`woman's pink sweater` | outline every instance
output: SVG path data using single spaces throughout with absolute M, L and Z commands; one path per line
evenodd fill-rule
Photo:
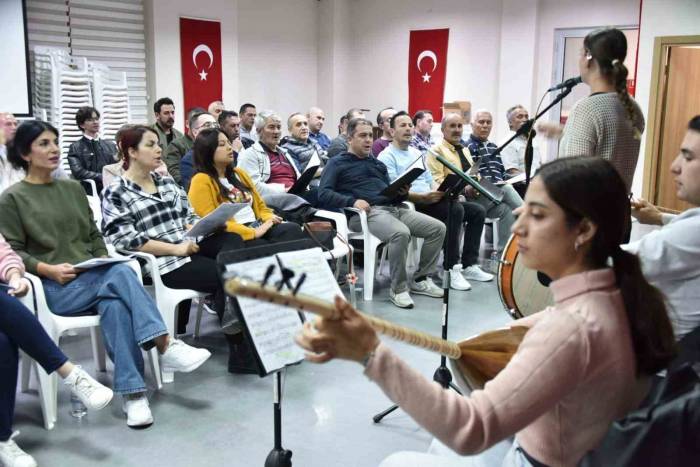
M 567 276 L 550 284 L 556 305 L 517 322 L 531 327 L 517 352 L 504 370 L 481 390 L 473 391 L 470 397 L 463 397 L 428 380 L 411 368 L 383 344 L 378 347 L 366 370 L 365 374 L 382 388 L 386 394 L 426 429 L 451 448 L 462 454 L 477 453 L 512 435 L 529 455 L 550 466 L 573 466 L 590 450 L 598 445 L 611 423 L 639 405 L 648 389 L 648 380 L 636 378 L 636 365 L 629 327 L 621 295 L 612 269 L 603 269 Z
M 25 269 L 24 265 L 21 259 L 11 248 L 2 235 L 0 235 L 0 280 L 7 283 L 9 279 L 7 274 L 11 269 L 16 268 L 24 275 Z

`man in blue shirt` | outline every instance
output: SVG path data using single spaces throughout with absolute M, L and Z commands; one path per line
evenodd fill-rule
M 320 146 L 326 152 L 331 143 L 330 138 L 325 134 L 321 132 L 326 118 L 323 110 L 317 107 L 311 107 L 308 112 L 307 115 L 309 130 L 309 139 Z
M 370 154 L 372 145 L 372 123 L 364 118 L 354 118 L 347 124 L 348 150 L 329 160 L 322 174 L 319 190 L 319 202 L 322 207 L 333 209 L 352 207 L 366 212 L 370 232 L 388 246 L 391 281 L 390 299 L 397 307 L 412 308 L 414 304 L 409 294 L 409 287 L 412 292 L 438 298 L 443 296 L 443 290 L 436 286 L 428 275 L 434 272 L 445 235 L 445 226 L 442 222 L 401 205 L 408 192 L 408 186 L 404 187 L 396 198 L 391 199 L 380 194 L 390 183 L 386 166 Z M 423 238 L 424 242 L 418 267 L 413 280 L 409 284 L 406 267 L 406 259 L 411 236 Z M 349 220 L 349 227 L 356 231 L 361 229 L 359 216 L 353 215 Z M 375 279 L 365 277 L 365 281 Z
M 494 276 L 485 272 L 478 266 L 479 245 L 486 215 L 485 208 L 476 203 L 458 201 L 452 204 L 452 211 L 447 199 L 443 198 L 444 192 L 435 191 L 431 171 L 427 170 L 411 184 L 407 199 L 415 203 L 416 210 L 446 223 L 449 214 L 454 224 L 445 242 L 445 266 L 451 269 L 450 280 L 450 287 L 456 290 L 469 290 L 471 286 L 466 278 L 479 281 L 490 281 Z M 413 164 L 416 159 L 422 157 L 418 150 L 410 146 L 414 130 L 413 122 L 408 113 L 402 111 L 395 114 L 390 121 L 390 126 L 393 131 L 393 141 L 379 156 L 379 160 L 386 165 L 390 180 L 395 180 Z M 459 253 L 459 239 L 461 227 L 466 222 L 462 258 L 462 264 L 458 263 Z M 448 257 L 447 250 L 448 241 L 451 248 Z

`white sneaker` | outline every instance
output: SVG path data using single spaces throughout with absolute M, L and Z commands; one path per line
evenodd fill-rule
M 34 458 L 19 447 L 13 439 L 14 438 L 19 435 L 19 431 L 15 431 L 8 440 L 0 443 L 0 464 L 6 467 L 37 467 L 37 464 Z
M 425 295 L 436 298 L 442 298 L 444 294 L 443 289 L 434 284 L 430 277 L 425 277 L 427 278 L 419 282 L 411 281 L 410 286 L 410 290 L 415 293 Z
M 190 372 L 194 370 L 204 363 L 212 354 L 206 349 L 196 348 L 188 345 L 182 341 L 171 337 L 167 350 L 160 356 L 161 364 L 161 370 L 164 372 Z
M 390 299 L 395 306 L 402 308 L 414 308 L 414 303 L 409 294 L 408 291 L 401 292 L 397 294 L 394 293 L 393 290 L 390 290 Z
M 142 394 L 140 397 L 132 398 L 124 397 L 122 409 L 127 416 L 127 426 L 135 428 L 145 428 L 153 424 L 153 418 L 146 395 Z
M 486 282 L 490 281 L 494 279 L 494 275 L 486 272 L 481 269 L 477 264 L 474 264 L 463 270 L 463 274 L 466 279 L 478 281 L 482 282 Z
M 64 381 L 64 384 L 70 387 L 72 393 L 78 397 L 88 410 L 99 410 L 105 407 L 113 399 L 113 391 L 100 383 L 93 378 L 79 366 L 75 366 L 73 370 Z
M 466 291 L 471 289 L 471 284 L 463 277 L 462 272 L 462 264 L 457 264 L 453 266 L 450 272 L 450 288 L 455 290 Z

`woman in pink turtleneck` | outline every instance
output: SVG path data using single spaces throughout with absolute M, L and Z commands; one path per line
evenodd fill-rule
M 644 280 L 637 257 L 620 249 L 631 213 L 624 183 L 611 164 L 599 158 L 559 159 L 543 166 L 532 182 L 512 230 L 518 236 L 519 255 L 525 265 L 551 276 L 555 305 L 516 323 L 530 328 L 513 359 L 499 375 L 467 398 L 441 388 L 438 384 L 425 379 L 380 342 L 370 325 L 350 306 L 338 299 L 336 305 L 344 317 L 337 321 L 320 320 L 306 327 L 297 342 L 310 352 L 306 358 L 318 364 L 338 357 L 365 363 L 365 374 L 382 388 L 384 392 L 436 438 L 462 455 L 478 453 L 514 435 L 515 440 L 502 465 L 526 465 L 573 466 L 601 441 L 611 422 L 637 406 L 648 391 L 647 377 L 663 368 L 675 354 L 673 334 L 661 293 Z M 397 453 L 382 465 L 448 466 L 465 465 L 452 459 L 420 453 Z

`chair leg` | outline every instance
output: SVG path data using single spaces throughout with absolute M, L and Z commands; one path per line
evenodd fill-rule
M 196 320 L 194 334 L 194 339 L 198 339 L 200 335 L 200 328 L 203 311 L 203 298 L 200 298 L 196 300 L 198 304 L 197 309 Z
M 57 378 L 56 374 L 48 375 L 35 361 L 32 365 L 35 372 L 38 382 L 41 407 L 45 429 L 50 430 L 54 428 L 57 417 Z
M 159 357 L 158 353 L 157 348 L 153 347 L 148 353 L 149 360 L 151 372 L 155 381 L 157 390 L 162 389 L 162 380 L 159 362 Z
M 90 328 L 93 356 L 95 363 L 95 367 L 97 371 L 106 372 L 106 361 L 105 350 L 100 329 L 97 327 Z
M 25 352 L 21 352 L 21 392 L 26 393 L 29 389 L 31 373 L 32 364 L 32 360 Z
M 499 233 L 498 226 L 500 219 L 493 222 L 493 228 L 492 226 L 493 232 L 493 237 L 492 242 L 494 252 L 499 250 Z
M 371 244 L 365 244 L 364 257 L 363 300 L 367 301 L 371 301 L 373 296 L 373 292 L 375 273 L 376 251 L 379 245 L 368 242 Z
M 388 249 L 387 245 L 385 245 L 380 256 L 380 259 L 378 269 L 376 270 L 376 274 L 378 275 L 382 275 L 382 272 L 384 268 L 384 266 L 388 258 Z

